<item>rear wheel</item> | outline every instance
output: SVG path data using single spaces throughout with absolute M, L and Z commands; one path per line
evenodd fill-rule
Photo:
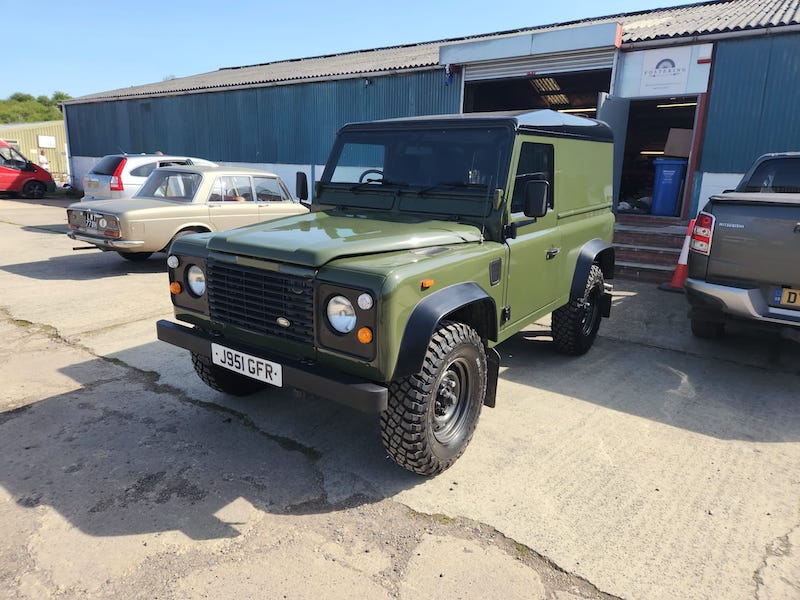
M 566 305 L 553 312 L 552 317 L 552 333 L 554 343 L 558 351 L 570 355 L 580 355 L 585 353 L 591 348 L 597 335 L 601 319 L 601 300 L 604 289 L 603 273 L 598 265 L 592 265 L 587 280 L 583 297 L 573 299 Z
M 45 194 L 46 190 L 46 184 L 37 180 L 32 180 L 25 183 L 22 189 L 22 195 L 27 198 L 38 199 L 42 198 Z
M 208 357 L 192 352 L 192 359 L 193 366 L 197 374 L 204 383 L 213 389 L 235 396 L 246 396 L 254 393 L 264 388 L 266 384 L 233 372 L 216 365 Z
M 151 252 L 117 252 L 123 258 L 130 261 L 137 262 L 143 261 L 148 259 L 152 254 Z
M 407 470 L 424 475 L 437 474 L 450 467 L 465 450 L 475 430 L 486 392 L 487 374 L 487 361 L 484 346 L 477 332 L 465 324 L 449 322 L 441 325 L 430 340 L 422 368 L 418 373 L 392 382 L 389 388 L 388 408 L 381 416 L 382 441 L 390 457 Z
M 724 332 L 724 323 L 712 321 L 707 321 L 695 318 L 691 318 L 691 330 L 694 336 L 705 339 L 716 339 L 722 336 Z

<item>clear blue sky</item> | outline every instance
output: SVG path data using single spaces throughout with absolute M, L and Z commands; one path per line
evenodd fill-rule
M 663 7 L 695 3 L 677 0 L 493 0 L 292 0 L 266 2 L 255 0 L 0 0 L 0 18 L 6 54 L 0 64 L 0 100 L 16 92 L 49 96 L 60 90 L 74 97 L 213 71 L 222 68 L 467 36 Z

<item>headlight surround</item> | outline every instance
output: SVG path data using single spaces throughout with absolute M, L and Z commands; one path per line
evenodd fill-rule
M 206 288 L 206 279 L 205 274 L 202 268 L 196 265 L 191 265 L 186 270 L 186 283 L 189 290 L 195 297 L 200 297 L 204 295 Z
M 328 321 L 333 329 L 342 334 L 350 333 L 355 327 L 357 320 L 355 310 L 351 301 L 342 295 L 337 295 L 330 298 L 327 303 L 326 310 Z

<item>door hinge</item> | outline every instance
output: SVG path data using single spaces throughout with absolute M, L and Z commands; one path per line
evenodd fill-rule
M 506 306 L 501 309 L 501 322 L 504 323 L 509 321 L 511 317 L 511 308 L 510 306 Z

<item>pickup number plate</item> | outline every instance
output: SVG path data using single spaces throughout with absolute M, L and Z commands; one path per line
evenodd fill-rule
M 216 344 L 212 342 L 211 347 L 212 360 L 214 364 L 251 378 L 262 381 L 277 387 L 282 387 L 282 368 L 280 364 L 269 361 Z
M 800 307 L 800 290 L 789 288 L 775 288 L 774 298 L 775 302 L 783 306 L 792 307 Z

